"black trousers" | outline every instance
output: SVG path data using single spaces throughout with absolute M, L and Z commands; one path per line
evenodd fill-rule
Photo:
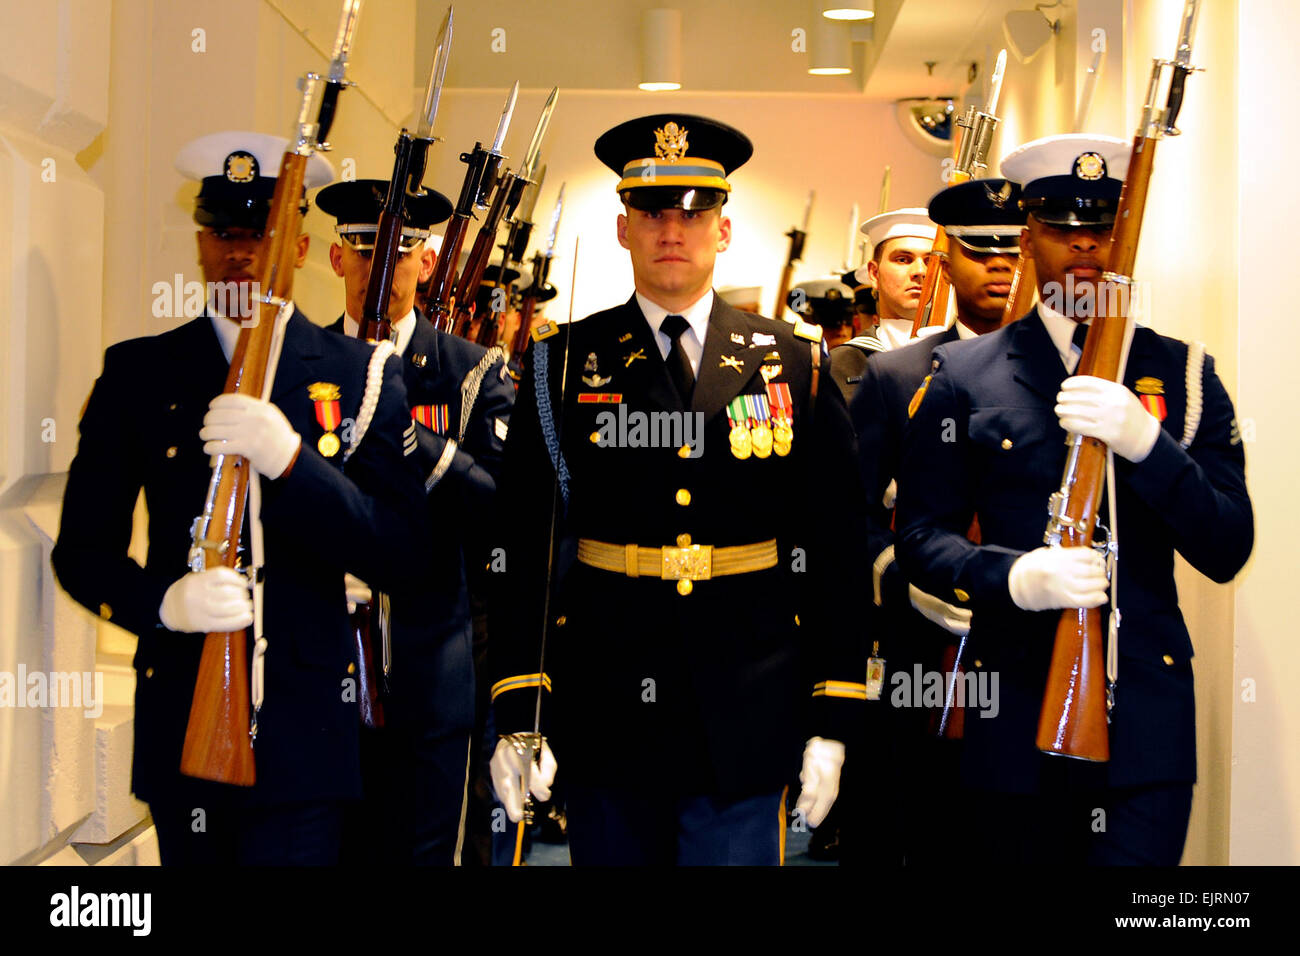
M 264 865 L 323 866 L 338 864 L 342 822 L 342 804 L 337 802 L 306 802 L 266 807 L 240 807 L 209 800 L 201 801 L 179 799 L 149 803 L 158 838 L 162 865 L 208 866 L 213 865 Z
M 964 795 L 959 839 L 987 859 L 1010 865 L 1177 866 L 1181 859 L 1191 810 L 1192 784 L 1180 783 L 1066 793 L 1023 795 L 967 790 Z

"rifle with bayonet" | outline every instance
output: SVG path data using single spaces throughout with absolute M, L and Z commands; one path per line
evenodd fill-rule
M 452 293 L 455 282 L 455 268 L 460 256 L 469 222 L 475 210 L 485 208 L 489 197 L 497 182 L 503 157 L 501 147 L 510 122 L 518 89 L 517 82 L 508 95 L 491 147 L 486 149 L 478 141 L 471 152 L 461 154 L 460 160 L 468 165 L 455 208 L 444 232 L 442 244 L 434 270 L 422 292 L 431 322 L 441 331 L 451 332 L 453 314 Z
M 802 229 L 796 228 L 785 234 L 790 240 L 790 247 L 780 280 L 773 317 L 782 320 L 787 306 L 787 299 L 796 265 L 802 258 L 815 195 L 815 191 L 810 190 L 804 213 Z
M 328 74 L 307 73 L 300 83 L 303 95 L 294 134 L 281 162 L 262 242 L 259 276 L 258 322 L 241 325 L 223 392 L 266 397 L 275 371 L 269 368 L 290 302 L 302 216 L 301 199 L 308 160 L 315 151 L 329 149 L 328 138 L 340 91 L 347 85 L 346 68 L 360 10 L 360 0 L 345 0 Z M 210 633 L 205 637 L 181 759 L 182 774 L 239 786 L 254 786 L 256 775 L 253 747 L 257 731 L 257 710 L 261 701 L 261 669 L 265 640 L 257 634 L 251 678 L 246 632 Z M 218 454 L 201 514 L 193 523 L 188 565 L 195 572 L 220 566 L 239 567 L 241 530 L 250 488 L 250 465 L 243 456 Z
M 547 289 L 549 272 L 554 255 L 556 239 L 564 201 L 565 184 L 562 183 L 552 216 L 545 250 L 535 254 L 533 261 L 532 282 L 522 293 L 520 311 L 520 322 L 512 343 L 512 358 L 516 365 L 520 364 L 527 348 L 536 306 Z
M 1129 333 L 1132 278 L 1157 141 L 1163 136 L 1179 134 L 1175 125 L 1182 103 L 1186 78 L 1194 70 L 1189 57 L 1200 0 L 1186 0 L 1175 60 L 1155 60 L 1116 215 L 1107 267 L 1098 283 L 1097 306 L 1075 374 L 1122 381 Z M 1113 705 L 1116 674 L 1104 664 L 1116 654 L 1120 613 L 1112 606 L 1109 636 L 1111 654 L 1105 652 L 1100 608 L 1063 610 L 1058 627 L 1036 737 L 1037 747 L 1044 752 L 1099 762 L 1109 760 L 1108 716 Z M 1067 436 L 1067 457 L 1060 489 L 1048 501 L 1049 520 L 1043 540 L 1050 546 L 1097 547 L 1108 552 L 1111 581 L 1115 580 L 1118 543 L 1112 538 L 1094 545 L 1099 507 L 1107 476 L 1108 447 L 1094 438 L 1071 434 Z M 1165 66 L 1173 68 L 1164 109 L 1156 105 Z
M 1002 86 L 1007 57 L 1005 48 L 999 54 L 990 82 L 990 90 L 986 110 L 978 109 L 973 103 L 959 122 L 954 163 L 947 185 L 952 186 L 980 177 L 987 169 L 987 159 L 993 136 L 999 121 L 996 112 Z M 941 227 L 936 233 L 931 253 L 926 257 L 926 274 L 911 333 L 916 338 L 922 328 L 942 325 L 946 322 L 950 287 L 942 269 L 948 254 L 948 235 Z
M 512 314 L 518 319 L 519 297 L 510 278 L 520 274 L 534 224 L 533 217 L 538 195 L 547 174 L 545 165 L 526 187 L 516 215 L 508 222 L 509 228 L 505 242 L 501 244 L 502 256 L 497 272 L 496 287 L 505 290 L 504 302 L 494 291 L 491 307 L 477 318 L 476 343 L 489 348 L 497 345 L 509 331 L 507 317 Z M 512 269 L 513 264 L 521 269 Z
M 414 133 L 402 128 L 395 145 L 395 163 L 378 223 L 362 315 L 358 324 L 358 337 L 374 343 L 393 339 L 388 310 L 394 276 L 400 260 L 407 200 L 424 195 L 423 182 L 429 148 L 435 140 L 432 130 L 439 105 L 453 33 L 453 14 L 450 5 L 438 35 L 423 104 Z M 381 691 L 391 669 L 391 648 L 384 594 L 374 600 L 358 604 L 350 619 L 358 666 L 359 708 L 362 725 L 374 728 L 385 725 Z M 381 636 L 380 673 L 376 673 L 374 639 L 376 632 Z
M 512 219 L 526 187 L 531 184 L 540 149 L 558 94 L 558 88 L 553 88 L 539 116 L 528 151 L 518 171 L 509 171 L 498 181 L 490 206 L 477 235 L 455 290 L 454 334 L 467 338 L 477 291 L 491 254 L 502 219 Z

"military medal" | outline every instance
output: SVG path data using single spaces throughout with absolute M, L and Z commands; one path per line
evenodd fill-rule
M 749 458 L 752 453 L 752 444 L 750 432 L 746 423 L 746 414 L 744 408 L 743 397 L 737 396 L 727 407 L 727 415 L 731 427 L 729 437 L 729 442 L 733 456 L 741 460 Z
M 588 354 L 584 367 L 584 371 L 591 374 L 582 376 L 582 382 L 592 388 L 601 388 L 606 385 L 612 380 L 612 376 L 600 376 L 598 369 L 598 360 L 595 352 Z
M 332 383 L 318 382 L 308 386 L 309 398 L 315 405 L 316 419 L 325 431 L 318 440 L 317 447 L 320 454 L 325 457 L 332 457 L 338 453 L 341 447 L 340 438 L 333 432 L 341 424 L 340 393 L 338 386 Z
M 773 430 L 773 449 L 777 455 L 783 457 L 789 454 L 792 448 L 793 436 L 793 407 L 788 383 L 769 383 L 767 387 L 768 399 L 772 408 Z
M 414 420 L 424 425 L 439 435 L 446 434 L 448 425 L 448 404 L 439 404 L 437 405 L 420 405 L 412 407 L 411 413 Z
M 1137 379 L 1134 387 L 1139 396 L 1142 406 L 1159 421 L 1163 421 L 1167 415 L 1167 407 L 1163 396 L 1164 388 L 1163 380 L 1153 377 L 1148 376 Z
M 766 397 L 760 394 L 744 396 L 745 402 L 751 412 L 750 417 L 754 423 L 751 428 L 751 439 L 754 455 L 760 458 L 768 458 L 773 451 L 773 434 L 769 422 L 769 414 Z

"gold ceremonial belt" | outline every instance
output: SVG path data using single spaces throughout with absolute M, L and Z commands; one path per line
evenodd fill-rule
M 678 592 L 684 595 L 692 592 L 692 581 L 769 569 L 776 566 L 778 557 L 775 539 L 749 545 L 718 547 L 691 543 L 688 534 L 678 537 L 678 547 L 643 547 L 635 544 L 619 545 L 584 539 L 578 541 L 577 559 L 586 565 L 632 577 L 644 576 L 678 581 Z

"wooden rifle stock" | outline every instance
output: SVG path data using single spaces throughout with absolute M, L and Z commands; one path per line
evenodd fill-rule
M 451 332 L 452 305 L 451 298 L 455 280 L 455 268 L 460 256 L 470 216 L 453 214 L 446 227 L 434 270 L 423 291 L 427 301 L 427 309 L 430 320 L 440 331 Z
M 1000 325 L 1005 326 L 1023 317 L 1028 311 L 1032 304 L 1036 289 L 1036 269 L 1033 261 L 1022 252 L 1018 260 Z
M 255 784 L 255 765 L 250 728 L 250 698 L 247 633 L 241 632 L 210 633 L 205 637 L 181 759 L 182 774 L 243 787 Z M 274 301 L 259 301 L 257 323 L 241 327 L 223 392 L 262 397 L 280 303 L 291 300 L 301 213 L 299 208 L 308 156 L 286 151 L 282 159 L 262 246 L 260 289 Z M 250 476 L 250 462 L 237 455 L 218 455 L 202 515 L 196 520 L 190 558 L 191 571 L 224 566 L 236 569 Z
M 950 285 L 943 269 L 943 262 L 947 259 L 949 244 L 948 237 L 945 231 L 941 228 L 937 231 L 931 252 L 926 255 L 926 272 L 911 334 L 913 338 L 917 337 L 922 328 L 944 324 L 947 314 Z
M 773 317 L 777 319 L 782 319 L 785 313 L 789 293 L 796 264 L 801 261 L 807 233 L 799 229 L 793 227 L 790 232 L 785 234 L 790 240 L 790 249 L 781 275 Z
M 517 204 L 527 181 L 522 179 L 515 172 L 507 172 L 498 182 L 491 204 L 477 235 L 455 291 L 455 319 L 453 327 L 455 334 L 462 336 L 467 335 L 478 288 L 495 244 L 501 221 Z
M 1064 609 L 1058 625 L 1036 738 L 1036 746 L 1043 752 L 1101 762 L 1109 759 L 1108 720 L 1103 623 L 1100 609 Z M 1129 281 L 1133 272 L 1157 141 L 1144 127 L 1134 139 L 1128 172 L 1117 208 L 1107 271 L 1097 286 L 1097 309 L 1075 374 L 1120 381 L 1128 320 Z M 1048 544 L 1091 548 L 1105 481 L 1107 445 L 1093 438 L 1071 435 L 1061 490 L 1049 502 Z

